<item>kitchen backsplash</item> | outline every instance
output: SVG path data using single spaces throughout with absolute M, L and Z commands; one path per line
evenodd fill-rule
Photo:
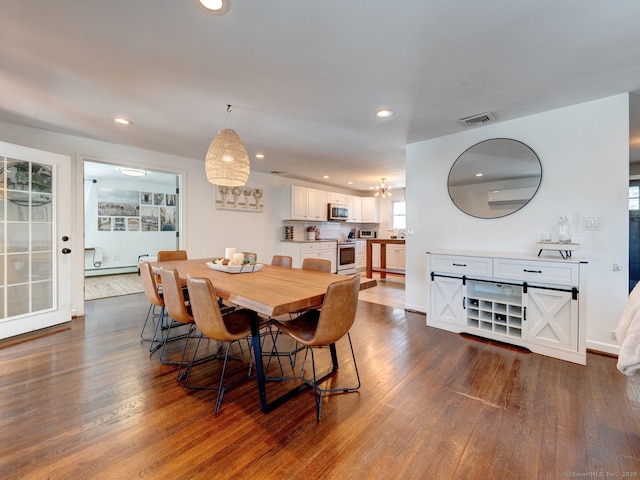
M 307 241 L 307 233 L 308 227 L 316 226 L 318 231 L 317 239 L 321 240 L 336 239 L 340 241 L 346 240 L 352 228 L 356 228 L 356 239 L 361 229 L 376 231 L 378 229 L 376 224 L 369 225 L 365 224 L 360 224 L 356 225 L 337 222 L 297 222 L 292 221 L 283 223 L 281 236 L 281 240 L 298 241 Z

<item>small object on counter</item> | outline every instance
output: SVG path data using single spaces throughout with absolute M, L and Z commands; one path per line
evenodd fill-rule
M 225 258 L 228 259 L 232 259 L 235 253 L 236 253 L 236 249 L 234 248 L 226 248 L 225 251 Z

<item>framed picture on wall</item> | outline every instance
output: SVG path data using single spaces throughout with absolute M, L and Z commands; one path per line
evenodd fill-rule
M 216 186 L 216 192 L 215 205 L 217 209 L 262 213 L 264 210 L 264 192 L 262 188 L 257 188 L 246 185 L 241 187 L 234 187 Z

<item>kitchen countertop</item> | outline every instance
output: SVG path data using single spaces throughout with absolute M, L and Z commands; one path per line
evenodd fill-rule
M 319 239 L 317 240 L 281 240 L 281 242 L 290 243 L 308 243 L 327 242 L 339 242 L 339 240 L 337 239 Z

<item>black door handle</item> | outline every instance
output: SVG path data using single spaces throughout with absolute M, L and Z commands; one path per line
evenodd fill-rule
M 68 254 L 72 252 L 71 251 L 69 248 L 63 248 L 61 252 L 64 254 Z

